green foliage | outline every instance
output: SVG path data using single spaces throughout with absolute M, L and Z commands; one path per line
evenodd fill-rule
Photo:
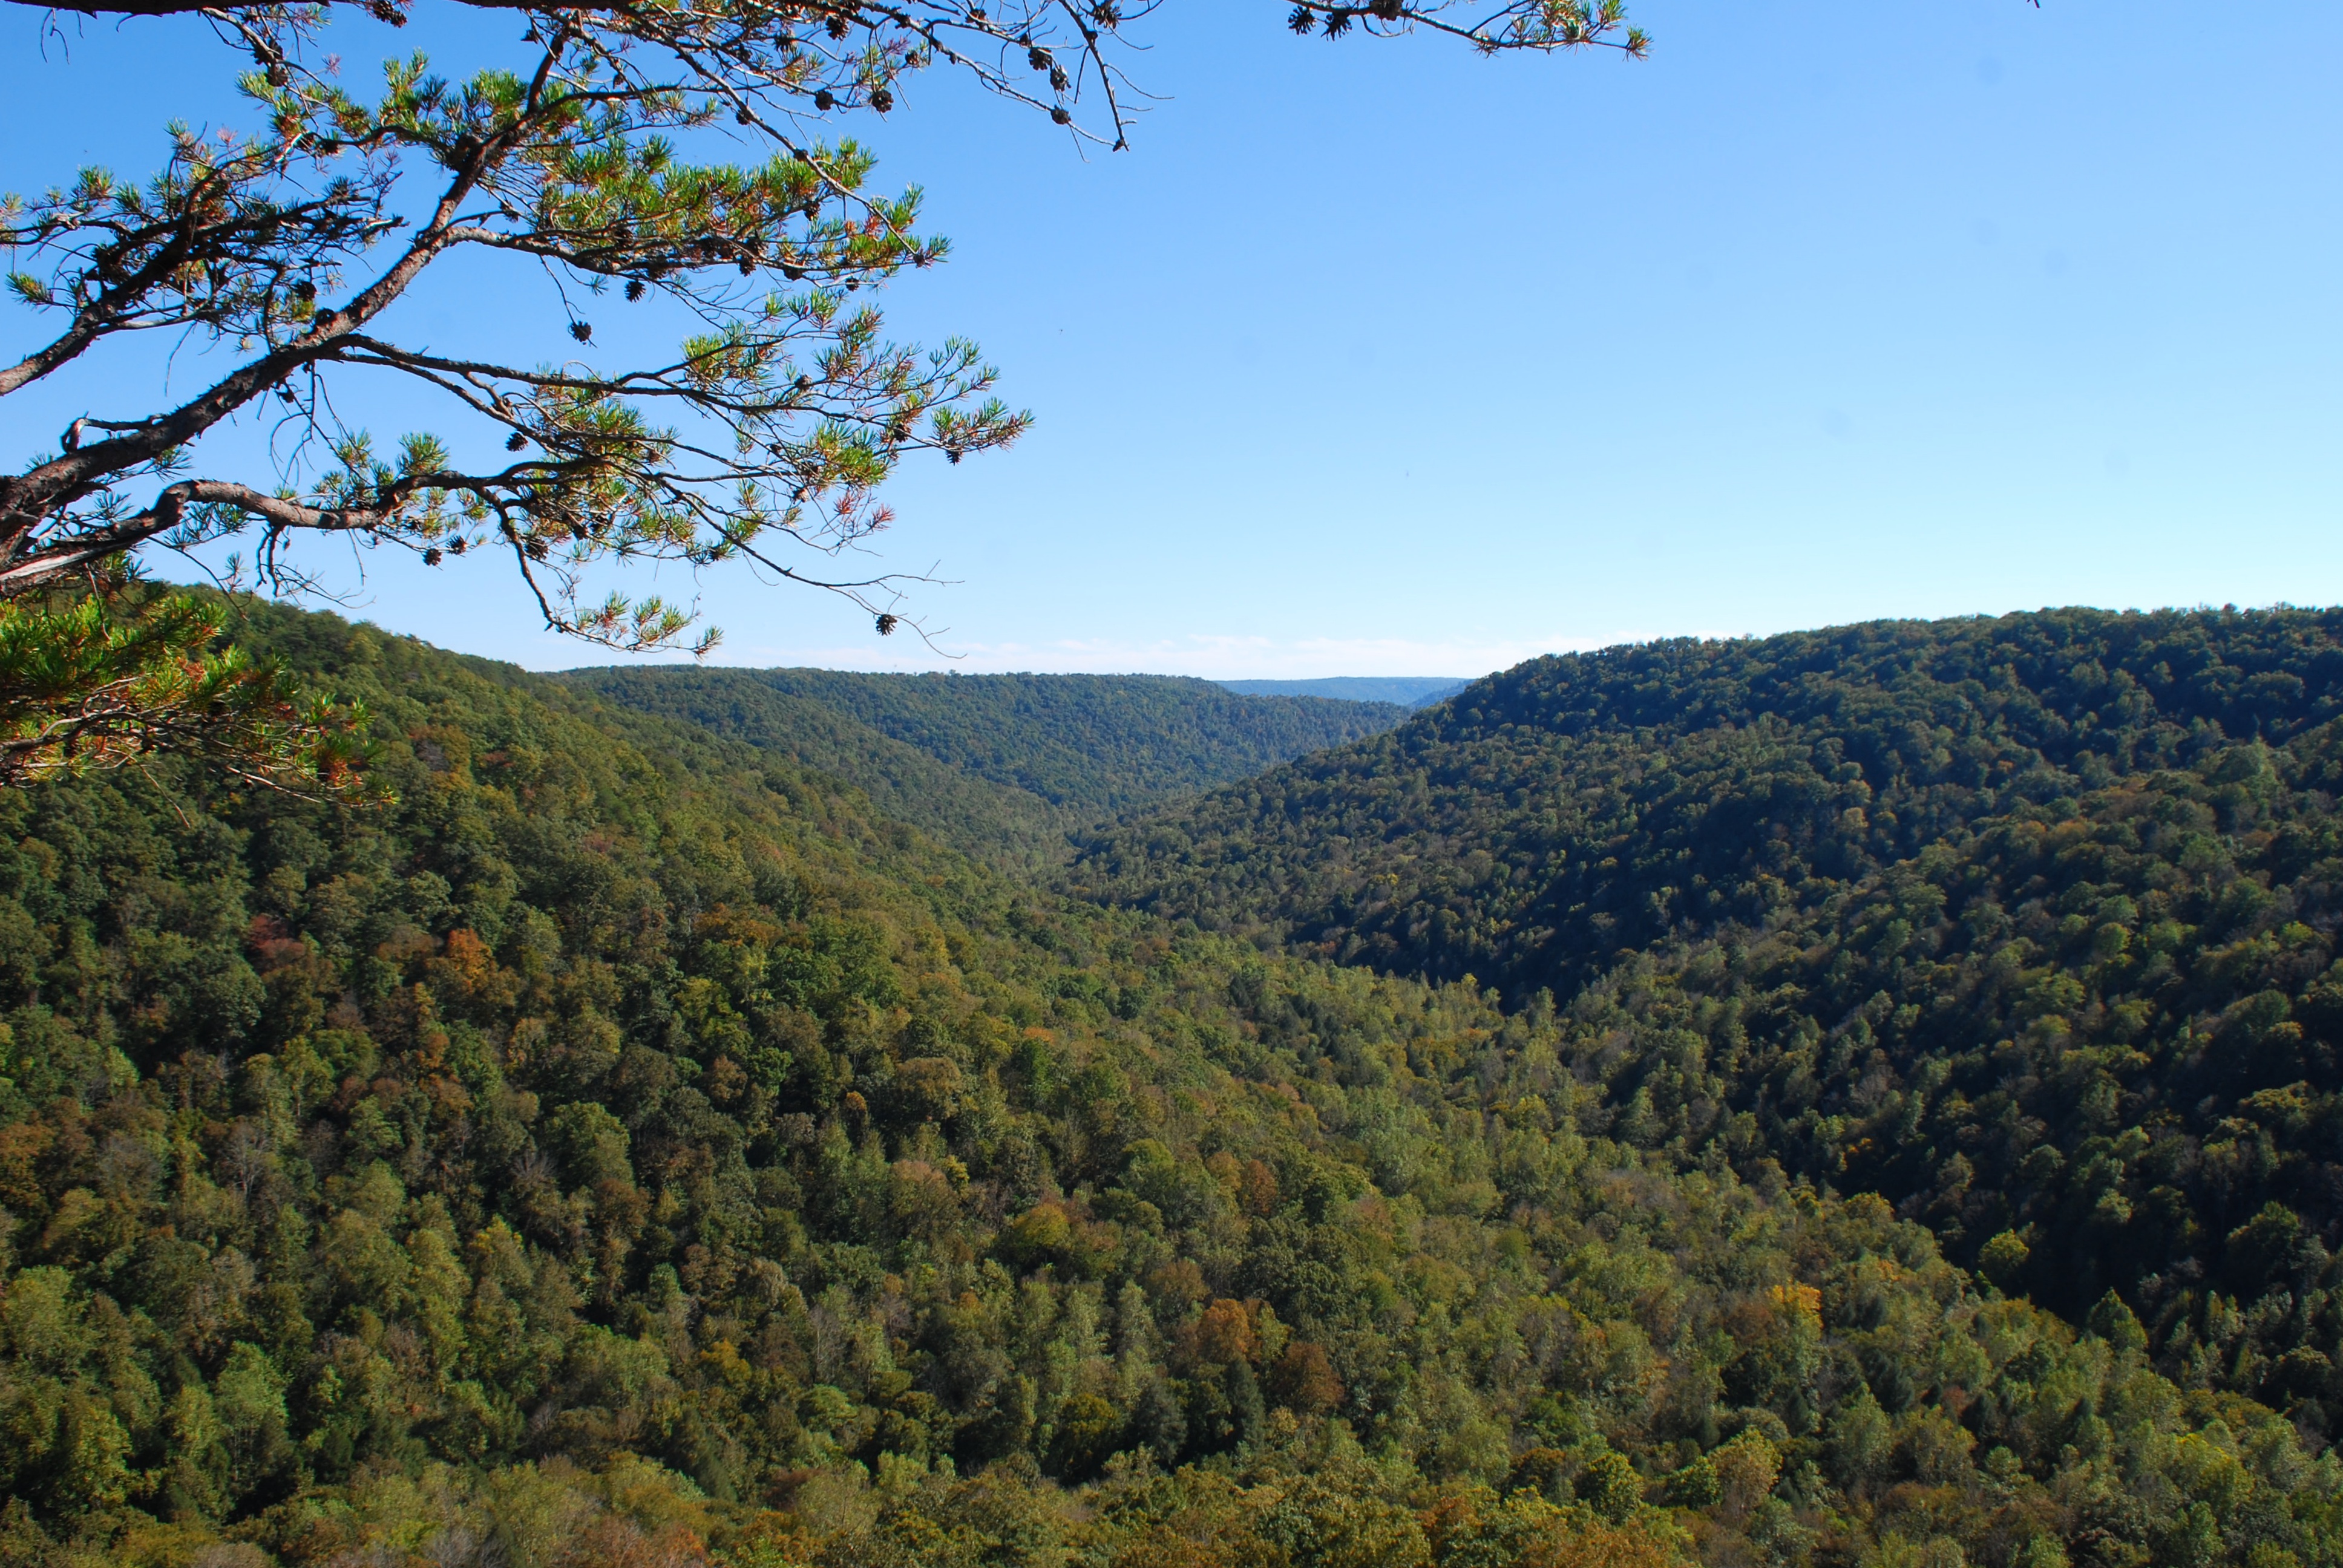
M 0 1553 L 20 1562 L 1382 1564 L 1504 1568 L 1709 1562 L 2343 1562 L 2343 1468 L 2233 1378 L 2177 1366 L 2123 1298 L 2079 1327 L 1956 1268 L 1925 1225 L 1703 1141 L 1651 1136 L 1587 1056 L 1587 1015 L 1320 962 L 1032 890 L 938 846 L 764 751 L 329 618 L 257 615 L 257 650 L 370 704 L 393 805 L 364 812 L 165 774 L 193 811 L 121 772 L 0 795 Z M 2247 1215 L 2243 1249 L 2299 1267 L 2314 1240 L 2280 1213 Z
M 569 26 L 529 33 L 508 62 L 457 81 L 434 75 L 422 54 L 385 61 L 377 94 L 353 93 L 323 46 L 329 7 L 247 9 L 219 34 L 257 128 L 216 141 L 175 124 L 162 170 L 145 185 L 93 168 L 37 196 L 0 201 L 0 242 L 18 262 L 12 292 L 49 321 L 48 340 L 0 373 L 5 397 L 137 331 L 186 329 L 238 361 L 189 399 L 134 420 L 75 420 L 51 452 L 0 477 L 0 537 L 11 551 L 0 598 L 56 588 L 102 558 L 146 546 L 180 549 L 254 530 L 260 570 L 281 586 L 299 583 L 280 550 L 288 533 L 312 529 L 410 548 L 433 566 L 474 550 L 511 558 L 551 627 L 611 647 L 669 646 L 693 617 L 657 598 L 588 602 L 580 580 L 595 564 L 647 558 L 705 566 L 747 558 L 803 581 L 817 558 L 774 558 L 802 545 L 832 553 L 887 526 L 871 495 L 907 452 L 931 449 L 953 460 L 1013 441 L 1030 421 L 989 395 L 995 375 L 972 345 L 952 338 L 930 353 L 885 340 L 879 312 L 851 294 L 945 256 L 942 241 L 915 233 L 920 198 L 871 188 L 872 156 L 851 139 L 779 134 L 765 121 L 850 100 L 884 110 L 896 79 L 933 61 L 934 41 L 900 35 L 850 59 L 804 35 L 797 13 L 747 5 L 711 14 L 621 5 L 574 12 Z M 553 267 L 578 295 L 665 296 L 706 326 L 665 357 L 623 369 L 498 362 L 481 351 L 395 343 L 380 317 L 426 269 L 465 250 Z M 355 369 L 399 377 L 447 417 L 503 447 L 496 461 L 458 459 L 466 442 L 409 430 L 390 457 L 336 413 L 330 388 Z M 224 419 L 270 406 L 329 459 L 236 476 L 204 441 Z M 685 163 L 677 150 L 719 122 L 747 128 L 759 150 L 741 165 Z M 594 331 L 567 294 L 548 326 L 588 346 Z M 419 207 L 393 199 L 399 180 L 428 183 Z M 819 584 L 868 604 L 869 579 Z
M 230 618 L 230 604 L 214 596 L 150 592 L 117 585 L 110 592 L 81 594 L 55 603 L 0 598 L 0 787 L 146 763 L 163 753 L 196 756 L 246 782 L 290 789 L 362 795 L 364 710 L 297 692 L 278 667 L 219 642 Z
M 809 669 L 745 670 L 672 668 L 577 670 L 561 677 L 628 709 L 705 727 L 866 791 L 875 809 L 1001 865 L 1040 869 L 1064 857 L 1067 835 L 1134 807 L 1248 776 L 1300 755 L 1373 734 L 1400 722 L 1405 711 L 1391 703 L 1236 696 L 1208 681 L 1163 677 L 877 675 Z

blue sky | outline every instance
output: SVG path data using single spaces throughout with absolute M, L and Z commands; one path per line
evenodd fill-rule
M 1282 32 L 1278 5 L 1176 2 L 1148 25 L 1139 78 L 1159 95 L 1124 155 L 1081 156 L 1051 127 L 932 77 L 886 124 L 856 127 L 881 150 L 881 177 L 920 183 L 954 258 L 888 291 L 900 334 L 978 337 L 1039 426 L 1011 453 L 903 471 L 882 564 L 957 579 L 914 599 L 961 669 L 1143 669 L 1227 676 L 1481 672 L 1541 651 L 1664 635 L 1755 633 L 1867 618 L 2042 607 L 2343 601 L 2343 313 L 2338 306 L 2343 7 L 2294 3 L 2244 9 L 1997 0 L 1766 7 L 1638 3 L 1653 56 L 1481 60 L 1439 42 L 1299 41 Z M 176 25 L 84 25 L 0 106 L 0 186 L 40 186 L 87 158 L 145 174 L 168 116 L 236 124 L 213 47 Z M 366 618 L 455 648 L 548 668 L 601 658 L 538 631 L 518 587 L 485 560 L 442 571 L 322 557 Z M 718 662 L 920 668 L 947 661 L 824 598 L 721 575 L 663 579 L 728 631 Z M 408 307 L 434 337 L 478 333 L 554 357 L 560 312 L 516 307 L 527 284 L 477 272 L 441 281 Z M 147 399 L 166 367 L 149 357 L 12 399 L 6 435 L 29 453 L 75 413 Z M 387 43 L 477 62 L 508 27 L 428 23 L 343 41 L 355 79 Z M 33 12 L 9 17 L 18 59 L 41 48 Z M 0 347 L 25 342 L 30 323 L 0 312 Z M 392 402 L 365 411 L 386 436 L 407 411 Z M 598 343 L 657 327 L 614 321 Z

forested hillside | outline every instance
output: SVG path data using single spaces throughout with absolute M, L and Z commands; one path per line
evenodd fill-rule
M 2343 1411 L 2328 1252 L 2343 1244 L 2343 1116 L 2335 1051 L 2343 1041 L 2343 970 L 2333 967 L 2343 835 L 2332 808 L 2343 780 L 2343 615 L 2284 611 L 2117 616 L 2077 611 L 1938 624 L 1887 623 L 1745 643 L 1666 643 L 1523 665 L 1390 735 L 1290 767 L 1095 843 L 1077 873 L 1084 888 L 1218 928 L 1268 932 L 1329 958 L 1443 980 L 1472 973 L 1519 1003 L 1550 993 L 1563 1007 L 1574 1069 L 1604 1086 L 1623 1138 L 1694 1159 L 1708 1149 L 1893 1200 L 1959 1257 L 2077 1320 L 2111 1286 L 2147 1320 L 2165 1365 L 2223 1374 L 2321 1425 Z
M 634 668 L 578 669 L 561 677 L 631 709 L 679 719 L 749 741 L 866 790 L 880 809 L 970 851 L 1015 863 L 1063 859 L 1063 835 L 1139 806 L 1255 774 L 1282 761 L 1387 729 L 1407 716 L 1395 703 L 1236 694 L 1207 680 L 1157 676 L 869 674 L 814 669 Z
M 1068 856 L 1068 833 L 1093 825 L 1098 819 L 959 768 L 822 702 L 779 689 L 759 670 L 613 668 L 569 672 L 558 678 L 624 709 L 675 721 L 746 743 L 784 764 L 809 769 L 864 792 L 872 810 L 1003 868 L 1035 870 L 1061 862 Z

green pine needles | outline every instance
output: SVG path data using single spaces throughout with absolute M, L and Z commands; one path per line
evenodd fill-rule
M 365 709 L 299 691 L 278 665 L 221 644 L 230 608 L 217 598 L 173 593 L 125 604 L 121 596 L 92 594 L 56 602 L 0 599 L 0 784 L 15 786 L 111 768 L 142 766 L 163 752 L 200 755 L 235 779 L 266 788 L 356 796 L 363 794 Z

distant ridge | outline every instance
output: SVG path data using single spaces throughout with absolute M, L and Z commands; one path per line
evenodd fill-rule
M 1312 697 L 1356 701 L 1389 702 L 1413 709 L 1430 706 L 1466 688 L 1470 679 L 1442 677 L 1341 677 L 1294 680 L 1262 679 L 1221 680 L 1215 683 L 1241 695 Z
M 1293 758 L 1373 735 L 1411 717 L 1403 704 L 1248 695 L 1188 677 L 1020 674 L 960 676 L 658 667 L 575 670 L 558 678 L 628 709 L 702 726 L 863 789 L 877 810 L 1001 865 L 1031 868 L 1054 862 L 1069 849 L 1066 835 L 1127 812 L 1252 776 Z

